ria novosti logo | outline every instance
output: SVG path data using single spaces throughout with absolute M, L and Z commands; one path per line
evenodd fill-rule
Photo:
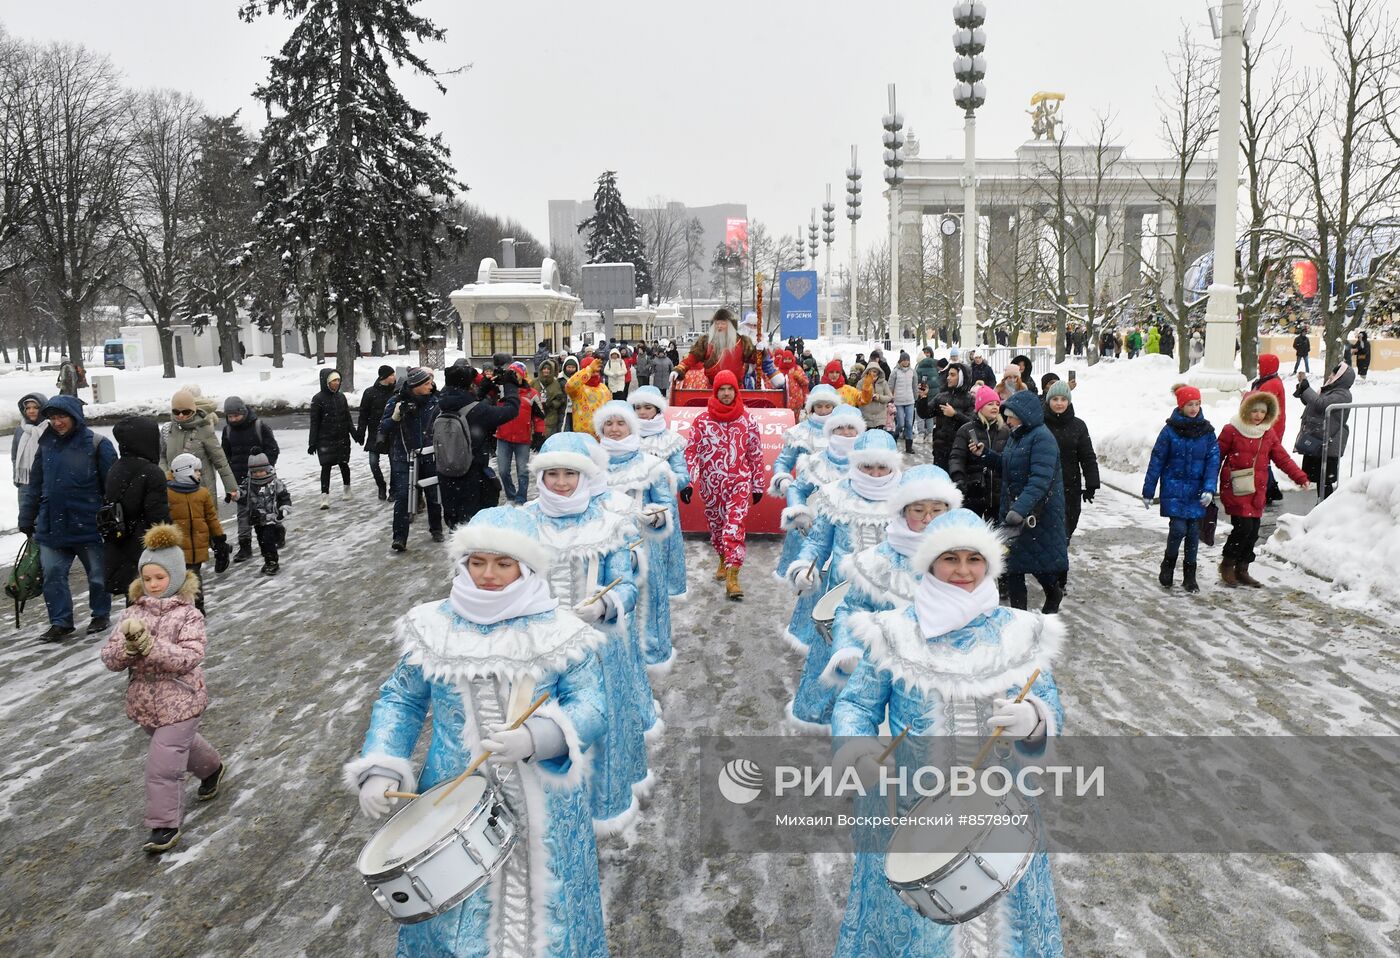
M 750 803 L 761 795 L 765 780 L 762 771 L 757 764 L 747 759 L 736 759 L 728 762 L 722 767 L 718 777 L 718 786 L 723 797 L 733 804 L 742 805 Z

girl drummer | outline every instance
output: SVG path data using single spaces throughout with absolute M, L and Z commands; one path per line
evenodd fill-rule
M 454 570 L 450 598 L 416 606 L 399 621 L 398 636 L 405 653 L 379 692 L 360 757 L 345 766 L 346 783 L 358 791 L 362 811 L 371 818 L 381 818 L 400 800 L 385 793 L 425 791 L 462 773 L 483 748 L 491 752 L 483 771 L 516 821 L 517 846 L 487 885 L 461 903 L 425 921 L 400 926 L 398 956 L 494 956 L 547 954 L 580 958 L 606 953 L 596 851 L 587 795 L 590 747 L 604 731 L 602 673 L 597 654 L 606 637 L 551 597 L 546 576 L 554 557 L 535 520 L 522 510 L 501 507 L 484 510 L 454 532 L 450 547 Z M 429 711 L 432 733 L 421 772 L 416 776 L 410 759 Z M 549 696 L 518 729 L 507 726 L 545 693 Z
M 997 534 L 972 512 L 958 508 L 933 520 L 912 560 L 921 577 L 909 608 L 853 615 L 851 625 L 866 651 L 838 698 L 833 714 L 833 732 L 841 743 L 833 760 L 837 780 L 852 767 L 867 787 L 879 781 L 878 755 L 885 749 L 874 736 L 887 719 L 891 736 L 911 733 L 895 753 L 901 765 L 919 765 L 920 737 L 949 736 L 955 764 L 970 765 L 982 740 L 1000 725 L 1019 750 L 1035 753 L 1063 726 L 1063 708 L 1050 670 L 1064 639 L 1060 617 L 998 607 L 996 583 L 1005 548 Z M 1063 958 L 1063 949 L 1049 863 L 1044 851 L 1036 853 L 1020 881 L 978 918 L 959 926 L 934 924 L 903 903 L 885 881 L 883 854 L 874 850 L 858 852 L 836 952 L 837 958 L 943 958 L 966 954 L 1015 954 L 1032 958 Z M 1037 668 L 1040 674 L 1023 702 L 1012 701 Z
M 785 499 L 803 460 L 810 456 L 817 456 L 827 447 L 827 441 L 824 426 L 831 413 L 842 401 L 834 388 L 827 384 L 818 384 L 806 397 L 804 407 L 806 415 L 800 422 L 784 431 L 782 447 L 774 463 L 773 476 L 767 491 L 768 495 Z M 804 535 L 796 528 L 788 528 L 777 570 L 785 569 L 800 549 Z
M 672 599 L 685 599 L 687 591 L 687 580 L 684 541 L 677 499 L 688 504 L 693 496 L 692 483 L 684 457 L 685 439 L 667 423 L 668 400 L 656 387 L 647 385 L 629 393 L 628 399 L 639 419 L 641 450 L 654 456 L 666 463 L 674 478 L 676 496 L 672 502 L 672 513 L 665 551 L 664 578 Z

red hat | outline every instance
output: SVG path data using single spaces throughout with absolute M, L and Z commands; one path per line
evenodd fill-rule
M 1174 391 L 1178 410 L 1183 408 L 1185 404 L 1192 401 L 1201 402 L 1201 393 L 1199 389 L 1195 387 L 1187 385 L 1180 385 Z
M 786 373 L 796 366 L 796 359 L 793 353 L 786 349 L 779 349 L 773 355 L 773 360 L 776 367 L 781 371 Z
M 975 411 L 980 412 L 987 404 L 995 402 L 999 404 L 1001 400 L 999 394 L 994 390 L 982 383 L 976 391 L 974 402 Z
M 1267 353 L 1260 356 L 1258 360 L 1258 368 L 1261 376 L 1267 376 L 1277 374 L 1279 370 L 1280 361 L 1277 355 Z

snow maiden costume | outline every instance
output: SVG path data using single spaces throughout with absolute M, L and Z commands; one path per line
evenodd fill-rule
M 684 456 L 685 440 L 677 431 L 667 425 L 668 400 L 655 386 L 644 386 L 629 393 L 628 400 L 635 410 L 638 406 L 649 405 L 658 410 L 658 415 L 650 420 L 640 420 L 641 450 L 667 463 L 674 477 L 676 493 L 682 493 L 691 487 L 691 480 Z M 671 522 L 665 542 L 665 565 L 657 570 L 658 579 L 665 582 L 673 598 L 685 599 L 687 591 L 687 582 L 684 543 L 678 502 L 673 499 Z
M 863 648 L 849 626 L 851 616 L 860 612 L 873 612 L 906 608 L 912 603 L 918 579 L 911 561 L 923 539 L 923 533 L 910 530 L 903 513 L 905 506 L 925 500 L 945 503 L 949 510 L 961 508 L 962 494 L 946 472 L 936 465 L 926 464 L 905 471 L 898 486 L 886 503 L 890 517 L 883 542 L 850 555 L 842 563 L 841 576 L 852 584 L 834 614 L 831 658 L 821 677 L 822 683 L 841 688 L 862 656 Z
M 843 740 L 832 763 L 843 773 L 862 755 L 874 756 L 882 745 L 873 738 L 887 718 L 891 737 L 911 731 L 896 753 L 903 768 L 922 764 L 920 737 L 952 736 L 955 762 L 966 766 L 991 730 L 987 724 L 994 712 L 993 699 L 1014 698 L 1037 667 L 1042 670 L 1027 698 L 1037 719 L 1031 732 L 1016 743 L 1015 752 L 1034 754 L 1063 726 L 1063 712 L 1050 668 L 1062 645 L 1064 629 L 1059 617 L 998 607 L 996 581 L 1002 565 L 1002 541 L 975 513 L 960 508 L 933 520 L 912 562 L 921 575 L 913 604 L 906 608 L 852 616 L 852 627 L 867 650 L 838 698 L 833 715 L 833 734 Z M 1020 882 L 979 917 L 959 926 L 940 925 L 926 920 L 902 902 L 886 882 L 882 852 L 858 852 L 835 955 L 839 958 L 969 958 L 995 955 L 1022 958 L 1061 958 L 1064 954 L 1048 858 L 1037 851 Z M 949 549 L 975 549 L 986 559 L 987 575 L 973 592 L 936 579 L 927 568 Z
M 899 485 L 902 460 L 893 438 L 881 429 L 861 434 L 850 454 L 850 465 L 847 478 L 822 493 L 815 523 L 795 561 L 785 570 L 785 577 L 795 590 L 816 600 L 845 581 L 844 562 L 849 556 L 880 543 L 889 524 L 888 500 Z M 829 726 L 837 690 L 820 681 L 832 654 L 832 643 L 818 632 L 809 612 L 803 622 L 793 622 L 793 628 L 808 647 L 804 669 L 788 714 L 798 722 Z M 874 477 L 860 470 L 861 465 L 882 465 L 892 470 L 883 477 Z
M 774 462 L 773 475 L 766 493 L 771 496 L 786 498 L 801 458 L 819 453 L 825 449 L 827 444 L 823 426 L 832 413 L 818 415 L 812 411 L 817 403 L 828 403 L 835 407 L 844 404 L 835 389 L 826 384 L 819 384 L 808 394 L 804 406 L 806 417 L 783 433 L 783 446 Z M 800 549 L 803 538 L 800 532 L 785 525 L 786 532 L 781 555 L 775 574 L 787 567 Z
M 673 656 L 670 608 L 670 590 L 666 582 L 668 539 L 675 510 L 674 477 L 664 461 L 641 450 L 641 421 L 630 403 L 613 400 L 598 409 L 593 419 L 600 446 L 608 456 L 607 483 L 612 492 L 619 493 L 630 506 L 630 514 L 645 540 L 645 566 L 639 578 L 640 650 L 645 665 L 669 667 Z M 608 439 L 603 432 L 606 423 L 620 419 L 628 428 L 628 436 L 619 440 Z
M 518 844 L 489 883 L 455 907 L 423 922 L 399 926 L 398 958 L 433 956 L 588 958 L 607 954 L 595 847 L 588 800 L 591 746 L 604 731 L 602 673 L 597 654 L 606 637 L 550 597 L 544 576 L 553 557 L 535 520 L 520 509 L 490 508 L 454 532 L 450 547 L 456 571 L 450 599 L 417 605 L 400 620 L 397 633 L 405 651 L 375 701 L 361 756 L 344 767 L 347 784 L 361 791 L 361 807 L 374 818 L 386 812 L 394 801 L 382 795 L 386 788 L 412 792 L 426 789 L 462 774 L 486 742 L 502 737 L 497 727 L 519 715 L 545 691 L 550 697 L 521 728 L 525 758 L 511 762 L 490 761 L 484 768 L 517 820 Z M 502 554 L 519 560 L 521 577 L 497 592 L 477 588 L 465 564 L 472 553 Z M 430 710 L 432 733 L 421 773 L 415 776 L 410 759 Z M 497 775 L 507 765 L 514 774 Z
M 603 471 L 591 452 L 599 447 L 591 437 L 578 433 L 562 433 L 549 437 L 529 464 L 538 482 L 539 497 L 523 509 L 538 522 L 541 536 L 555 554 L 546 576 L 551 593 L 562 604 L 577 608 L 616 578 L 622 581 L 598 600 L 605 606 L 597 627 L 608 637 L 598 652 L 603 674 L 605 728 L 593 751 L 590 802 L 595 825 L 606 832 L 626 826 L 638 806 L 634 791 L 643 790 L 649 777 L 644 737 L 651 702 L 650 685 L 638 688 L 638 675 L 645 683 L 645 674 L 628 631 L 638 599 L 629 544 L 635 539 L 630 521 L 603 507 L 607 491 Z M 579 473 L 579 484 L 573 495 L 557 495 L 545 487 L 542 474 L 549 469 L 563 469 Z M 602 481 L 601 489 L 593 489 L 591 479 Z

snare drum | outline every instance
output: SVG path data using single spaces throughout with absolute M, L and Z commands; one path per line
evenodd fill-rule
M 473 775 L 456 788 L 440 805 L 434 804 L 451 780 L 435 785 L 398 811 L 372 837 L 357 859 L 357 868 L 377 903 L 397 922 L 408 924 L 424 921 L 452 908 L 485 885 L 506 860 L 516 844 L 516 823 L 483 775 Z
M 826 643 L 830 644 L 833 639 L 833 624 L 836 611 L 850 588 L 850 581 L 840 584 L 823 595 L 814 608 L 813 615 L 814 627 Z
M 960 815 L 1007 815 L 1014 824 L 931 825 L 911 822 L 898 826 L 885 855 L 885 878 L 903 902 L 922 916 L 938 924 L 958 925 L 982 914 L 1021 880 L 1041 842 L 1040 816 L 1021 793 L 1013 789 L 1004 796 L 939 794 L 922 799 L 908 814 L 912 817 L 958 822 Z

